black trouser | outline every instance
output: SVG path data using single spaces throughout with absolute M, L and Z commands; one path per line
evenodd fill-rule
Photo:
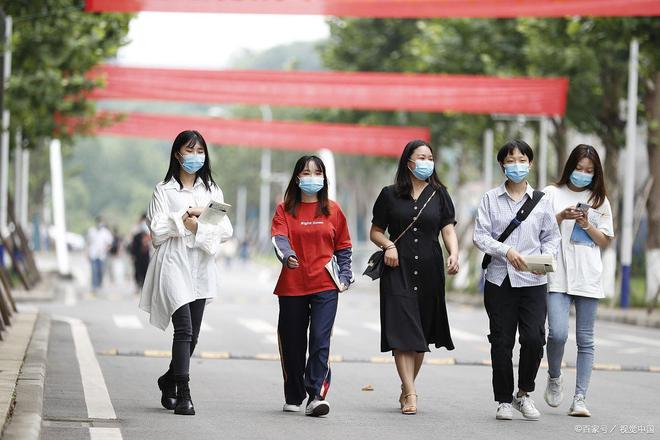
M 543 347 L 545 343 L 545 330 L 547 285 L 529 287 L 513 288 L 507 276 L 500 287 L 487 281 L 485 285 L 484 302 L 490 323 L 490 334 L 488 338 L 491 344 L 492 379 L 495 401 L 511 403 L 514 386 L 512 351 L 515 344 L 516 329 L 519 331 L 520 355 L 519 363 L 518 386 L 521 390 L 530 392 L 535 390 L 535 380 L 543 354 Z
M 285 402 L 289 404 L 300 405 L 307 394 L 312 399 L 317 397 L 325 398 L 329 388 L 331 379 L 331 372 L 329 362 L 330 341 L 338 304 L 338 294 L 337 290 L 333 290 L 302 296 L 279 296 L 279 303 L 280 307 L 278 325 L 279 344 L 284 381 Z M 306 363 L 306 354 L 308 350 L 307 332 L 309 327 L 309 357 Z
M 169 371 L 176 376 L 187 376 L 189 372 L 190 359 L 197 343 L 201 325 L 206 299 L 200 299 L 184 305 L 177 309 L 172 316 L 172 320 L 174 331 L 172 350 L 172 359 L 170 363 Z

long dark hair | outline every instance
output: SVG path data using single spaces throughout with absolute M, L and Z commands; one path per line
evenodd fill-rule
M 318 168 L 322 171 L 324 180 L 323 188 L 317 193 L 318 203 L 316 214 L 317 218 L 322 215 L 328 217 L 330 213 L 328 194 L 328 184 L 326 172 L 326 168 L 322 160 L 318 157 L 314 155 L 307 155 L 300 158 L 295 164 L 292 176 L 289 183 L 284 196 L 284 205 L 285 211 L 291 213 L 295 218 L 297 215 L 297 211 L 302 199 L 301 189 L 298 185 L 298 176 L 305 168 L 309 162 L 314 162 Z
M 408 162 L 414 152 L 418 147 L 425 146 L 429 148 L 434 156 L 434 162 L 436 158 L 432 148 L 428 143 L 422 140 L 414 140 L 409 142 L 405 147 L 400 158 L 394 184 L 395 192 L 397 196 L 403 198 L 411 196 L 412 188 L 412 177 L 410 176 L 411 172 L 408 167 Z M 444 186 L 441 182 L 434 167 L 432 175 L 427 179 L 428 183 L 436 190 Z
M 211 191 L 211 185 L 217 186 L 214 181 L 212 176 L 210 160 L 207 144 L 201 134 L 195 130 L 185 130 L 177 135 L 173 143 L 171 151 L 169 168 L 163 182 L 166 183 L 173 178 L 177 181 L 182 189 L 183 185 L 180 179 L 181 165 L 176 156 L 182 147 L 194 146 L 198 144 L 204 148 L 205 160 L 203 167 L 195 173 L 202 181 L 207 190 Z
M 594 147 L 586 144 L 580 144 L 573 149 L 569 156 L 560 179 L 556 184 L 558 186 L 568 185 L 572 173 L 576 168 L 578 163 L 584 158 L 590 159 L 594 165 L 594 176 L 592 182 L 586 188 L 593 192 L 589 200 L 592 204 L 594 208 L 599 208 L 604 202 L 606 198 L 606 189 L 603 169 L 599 155 Z

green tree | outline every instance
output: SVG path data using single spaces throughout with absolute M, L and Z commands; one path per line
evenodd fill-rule
M 86 99 L 85 94 L 100 83 L 85 76 L 93 66 L 115 55 L 119 47 L 125 43 L 131 16 L 124 14 L 91 14 L 83 12 L 84 0 L 14 0 L 0 2 L 1 9 L 13 18 L 13 33 L 10 45 L 12 53 L 12 73 L 8 83 L 5 105 L 11 112 L 11 131 L 21 130 L 24 145 L 38 153 L 43 151 L 47 140 L 55 136 L 61 139 L 67 148 L 72 143 L 73 137 L 82 127 L 72 130 L 68 130 L 65 119 L 71 117 L 94 119 L 95 103 Z M 31 188 L 32 200 L 42 200 L 44 183 L 49 179 L 49 169 L 46 162 L 35 160 L 31 169 Z M 65 148 L 64 153 L 69 155 L 70 149 Z

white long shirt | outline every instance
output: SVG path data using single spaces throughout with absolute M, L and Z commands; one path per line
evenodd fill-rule
M 221 244 L 232 236 L 233 230 L 229 218 L 225 216 L 218 226 L 199 223 L 196 235 L 184 227 L 182 218 L 186 210 L 191 207 L 204 207 L 211 201 L 224 202 L 223 192 L 216 186 L 212 186 L 209 192 L 198 177 L 192 189 L 185 188 L 181 189 L 175 179 L 156 185 L 147 213 L 147 218 L 155 250 L 150 261 L 141 295 L 139 307 L 150 314 L 150 323 L 163 330 L 167 328 L 172 314 L 180 307 L 198 299 L 209 299 L 216 296 L 218 284 L 215 256 Z
M 571 295 L 595 298 L 605 298 L 602 282 L 602 267 L 601 248 L 597 245 L 588 246 L 572 243 L 571 237 L 576 220 L 563 220 L 560 227 L 562 239 L 557 260 L 557 271 L 548 275 L 549 285 L 549 292 L 562 292 Z M 569 207 L 575 207 L 579 202 L 589 205 L 592 192 L 588 190 L 578 192 L 570 190 L 567 186 L 558 187 L 554 186 L 548 186 L 544 190 L 552 204 L 556 214 Z M 604 202 L 598 209 L 590 208 L 588 212 L 588 219 L 591 226 L 599 230 L 608 237 L 614 237 L 614 233 L 612 212 L 609 200 L 606 197 Z

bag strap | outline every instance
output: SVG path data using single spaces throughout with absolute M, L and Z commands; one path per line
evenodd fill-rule
M 511 234 L 529 215 L 541 200 L 545 194 L 541 191 L 534 190 L 531 198 L 528 198 L 507 227 L 498 238 L 498 242 L 504 242 Z M 485 269 L 490 263 L 492 256 L 486 253 L 482 262 L 482 269 Z
M 430 196 L 424 204 L 421 209 L 415 217 L 413 217 L 413 221 L 408 225 L 404 231 L 400 233 L 398 237 L 393 241 L 393 244 L 396 244 L 399 240 L 416 222 L 421 215 L 423 211 L 433 197 L 434 197 L 438 190 L 436 189 Z

